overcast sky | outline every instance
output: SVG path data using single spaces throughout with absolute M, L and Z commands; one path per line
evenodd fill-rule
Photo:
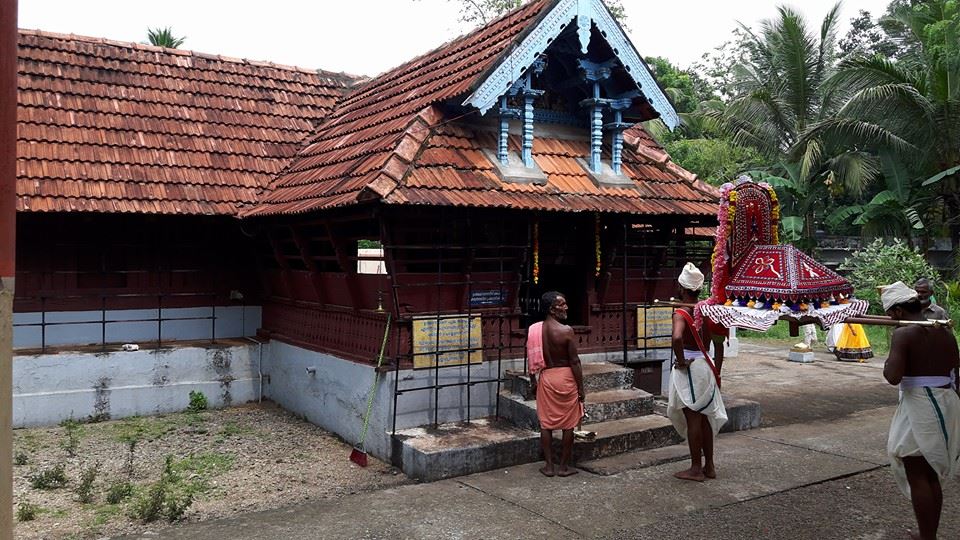
M 19 27 L 139 42 L 146 41 L 146 28 L 171 26 L 176 35 L 188 38 L 182 48 L 204 52 L 363 75 L 375 75 L 430 50 L 470 29 L 458 21 L 458 3 L 447 0 L 271 0 L 258 2 L 234 0 L 19 0 Z M 698 60 L 701 55 L 724 42 L 739 20 L 752 26 L 762 19 L 775 16 L 778 2 L 759 0 L 624 0 L 632 39 L 642 56 L 664 56 L 684 67 Z M 792 0 L 780 3 L 796 6 L 816 29 L 834 0 Z M 889 0 L 847 0 L 841 10 L 842 32 L 846 31 L 849 19 L 863 8 L 876 15 L 884 11 Z

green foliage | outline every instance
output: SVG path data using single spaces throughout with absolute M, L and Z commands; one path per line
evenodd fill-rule
M 133 493 L 133 486 L 131 482 L 127 481 L 114 481 L 109 487 L 106 496 L 106 501 L 110 504 L 118 504 L 128 499 Z
M 28 454 L 22 451 L 18 451 L 15 455 L 14 460 L 14 465 L 18 466 L 22 466 L 27 464 L 29 459 Z
M 917 279 L 923 277 L 930 279 L 936 289 L 941 282 L 940 275 L 924 258 L 918 251 L 897 239 L 893 243 L 887 244 L 881 239 L 877 239 L 866 247 L 856 252 L 839 267 L 855 287 L 857 297 L 871 302 L 871 311 L 878 314 L 883 312 L 877 287 L 898 281 L 902 281 L 911 287 Z
M 61 463 L 48 468 L 36 471 L 30 475 L 29 480 L 31 485 L 34 489 L 45 490 L 57 489 L 66 486 L 68 481 L 65 472 L 65 466 Z
M 185 489 L 180 475 L 174 469 L 172 456 L 167 455 L 160 479 L 151 485 L 133 501 L 130 509 L 132 516 L 145 522 L 155 521 L 161 517 L 165 517 L 171 522 L 181 519 L 193 502 L 193 495 Z
M 18 522 L 33 521 L 42 512 L 42 508 L 39 506 L 25 501 L 18 503 L 16 514 L 16 518 Z
M 358 249 L 379 249 L 383 247 L 380 241 L 375 240 L 363 239 L 359 239 L 358 242 Z
M 475 24 L 485 24 L 502 14 L 519 7 L 524 4 L 524 0 L 447 0 L 461 5 L 460 21 Z M 605 0 L 606 5 L 615 19 L 623 26 L 626 22 L 626 14 L 623 4 L 623 0 Z
M 71 457 L 75 457 L 83 434 L 83 430 L 82 425 L 71 416 L 71 417 L 61 422 L 60 425 L 64 430 L 65 439 L 61 441 L 60 445 L 67 453 Z
M 208 403 L 207 398 L 201 391 L 190 391 L 189 396 L 189 403 L 187 411 L 192 412 L 197 412 L 205 410 L 208 408 Z
M 98 463 L 93 466 L 86 468 L 81 472 L 75 492 L 80 502 L 86 504 L 93 502 L 94 494 L 93 490 L 95 481 L 100 469 L 100 464 Z
M 148 40 L 151 45 L 169 48 L 179 48 L 185 41 L 186 37 L 175 37 L 171 27 L 166 27 L 164 28 L 148 28 Z
M 696 174 L 705 181 L 716 186 L 734 179 L 741 173 L 758 165 L 762 162 L 762 158 L 755 150 L 735 145 L 731 141 L 724 139 L 704 139 L 684 139 L 668 142 L 664 145 L 672 160 L 688 170 Z

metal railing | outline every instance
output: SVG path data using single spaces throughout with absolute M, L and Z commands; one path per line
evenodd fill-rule
M 135 323 L 156 323 L 156 338 L 149 341 L 156 344 L 157 348 L 161 348 L 164 342 L 163 335 L 164 323 L 175 321 L 209 321 L 210 332 L 209 337 L 211 343 L 216 343 L 217 307 L 216 300 L 222 294 L 211 292 L 185 292 L 181 293 L 132 293 L 108 294 L 37 295 L 30 297 L 18 297 L 17 302 L 28 301 L 40 302 L 40 322 L 14 323 L 13 328 L 40 328 L 40 353 L 45 353 L 48 347 L 48 329 L 52 327 L 60 327 L 84 325 L 100 325 L 100 343 L 87 343 L 82 345 L 99 345 L 104 352 L 110 343 L 121 343 L 107 341 L 107 328 L 111 325 L 127 325 Z M 99 311 L 100 317 L 82 320 L 48 321 L 48 313 L 64 313 L 68 311 L 48 311 L 47 304 L 51 301 L 90 300 L 99 298 L 100 310 L 83 309 L 84 312 Z M 138 311 L 156 310 L 157 317 L 119 318 L 107 318 L 108 312 L 121 310 L 107 310 L 107 301 L 112 300 L 154 300 L 157 304 L 134 308 Z M 164 307 L 165 301 L 185 298 L 210 298 L 209 305 L 186 307 Z M 181 317 L 175 316 L 164 317 L 164 310 L 198 309 L 209 308 L 210 315 Z

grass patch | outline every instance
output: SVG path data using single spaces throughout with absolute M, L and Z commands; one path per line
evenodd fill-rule
M 117 504 L 107 504 L 99 506 L 94 510 L 94 514 L 89 526 L 100 527 L 111 521 L 115 517 L 121 514 L 121 507 Z
M 115 481 L 109 486 L 106 497 L 107 504 L 116 505 L 126 500 L 132 496 L 134 491 L 133 484 L 128 481 Z
M 158 440 L 177 427 L 177 422 L 173 421 L 167 417 L 131 417 L 119 421 L 111 426 L 114 438 L 119 442 L 126 444 L 133 442 L 148 441 Z
M 191 474 L 198 474 L 201 476 L 215 476 L 231 470 L 236 459 L 233 455 L 218 453 L 206 453 L 204 454 L 192 455 L 173 463 L 172 467 L 175 472 Z
M 250 435 L 255 433 L 255 430 L 249 426 L 245 426 L 233 421 L 227 421 L 221 429 L 218 434 L 223 437 L 229 437 Z

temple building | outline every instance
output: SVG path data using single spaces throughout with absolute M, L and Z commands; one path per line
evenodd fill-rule
M 601 0 L 536 0 L 373 79 L 101 39 L 21 30 L 19 42 L 18 246 L 15 333 L 15 423 L 34 426 L 72 416 L 115 417 L 183 409 L 190 389 L 202 389 L 216 406 L 266 398 L 353 442 L 359 437 L 371 388 L 376 383 L 366 447 L 373 455 L 398 461 L 397 430 L 501 416 L 508 370 L 523 370 L 525 328 L 539 316 L 539 295 L 552 289 L 565 293 L 584 357 L 618 362 L 630 369 L 664 362 L 644 305 L 673 293 L 676 274 L 688 259 L 708 268 L 711 242 L 695 233 L 716 225 L 717 191 L 676 164 L 641 125 L 657 118 L 673 129 L 680 119 L 642 58 Z

